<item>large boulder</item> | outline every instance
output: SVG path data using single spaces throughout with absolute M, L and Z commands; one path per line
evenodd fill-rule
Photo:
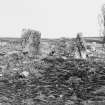
M 22 36 L 22 44 L 23 50 L 29 53 L 29 56 L 34 57 L 38 55 L 39 55 L 40 46 L 40 42 L 41 34 L 39 31 L 32 30 L 30 29 L 23 29 Z

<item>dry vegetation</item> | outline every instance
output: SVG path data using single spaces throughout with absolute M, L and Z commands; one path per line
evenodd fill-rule
M 59 43 L 56 45 L 59 46 L 57 51 L 60 53 L 59 58 L 57 55 L 58 53 L 53 56 L 48 55 L 45 58 L 38 60 L 31 58 L 27 55 L 25 55 L 21 52 L 11 54 L 3 56 L 1 56 L 0 61 L 0 69 L 3 75 L 3 76 L 0 77 L 0 103 L 2 103 L 2 105 L 104 105 L 105 103 L 105 91 L 104 93 L 105 87 L 105 63 L 103 62 L 97 62 L 93 60 L 73 59 L 69 56 L 67 52 L 71 53 L 70 52 L 70 50 L 64 49 L 62 49 L 66 47 Z M 25 71 L 29 73 L 28 75 L 23 74 L 22 75 L 23 71 Z M 66 55 L 67 59 L 63 59 L 62 56 Z M 60 50 L 64 51 L 61 54 Z M 70 49 L 73 46 L 69 46 Z M 64 44 L 65 43 L 61 41 Z M 67 51 L 66 53 L 64 52 Z
M 14 64 L 14 68 L 12 66 L 9 70 L 5 69 L 3 77 L 1 77 L 0 82 L 0 102 L 5 104 L 2 105 L 85 105 L 84 103 L 88 103 L 86 105 L 95 105 L 93 104 L 88 104 L 91 103 L 104 103 L 105 99 L 105 92 L 104 94 L 105 86 L 105 64 L 101 62 L 92 62 L 84 60 L 74 59 L 69 60 L 65 60 L 61 58 L 54 58 L 48 57 L 39 61 L 32 61 L 25 63 L 22 64 L 17 67 Z M 28 76 L 20 75 L 23 70 L 24 72 L 24 70 L 29 72 L 30 73 Z M 17 65 L 18 61 L 14 63 Z M 17 68 L 20 70 L 14 69 L 15 68 Z

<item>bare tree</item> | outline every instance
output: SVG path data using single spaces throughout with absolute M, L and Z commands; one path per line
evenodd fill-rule
M 101 29 L 100 32 L 101 30 L 100 35 L 102 35 L 103 39 L 102 40 L 104 46 L 105 42 L 105 4 L 103 4 L 101 10 L 101 14 L 99 16 L 99 24 Z

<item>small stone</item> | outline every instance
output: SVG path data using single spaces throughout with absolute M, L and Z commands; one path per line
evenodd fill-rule
M 25 71 L 24 70 L 21 74 L 27 77 L 28 75 L 29 77 L 29 72 Z
M 4 76 L 2 75 L 4 74 L 0 74 L 0 77 Z

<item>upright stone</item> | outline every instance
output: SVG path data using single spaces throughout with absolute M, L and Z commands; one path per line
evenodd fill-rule
M 35 58 L 38 54 L 39 56 L 40 47 L 40 43 L 41 33 L 38 31 L 33 30 L 29 29 L 24 29 L 23 32 L 22 37 L 22 41 L 23 51 L 24 51 L 28 52 L 30 57 L 34 57 Z

